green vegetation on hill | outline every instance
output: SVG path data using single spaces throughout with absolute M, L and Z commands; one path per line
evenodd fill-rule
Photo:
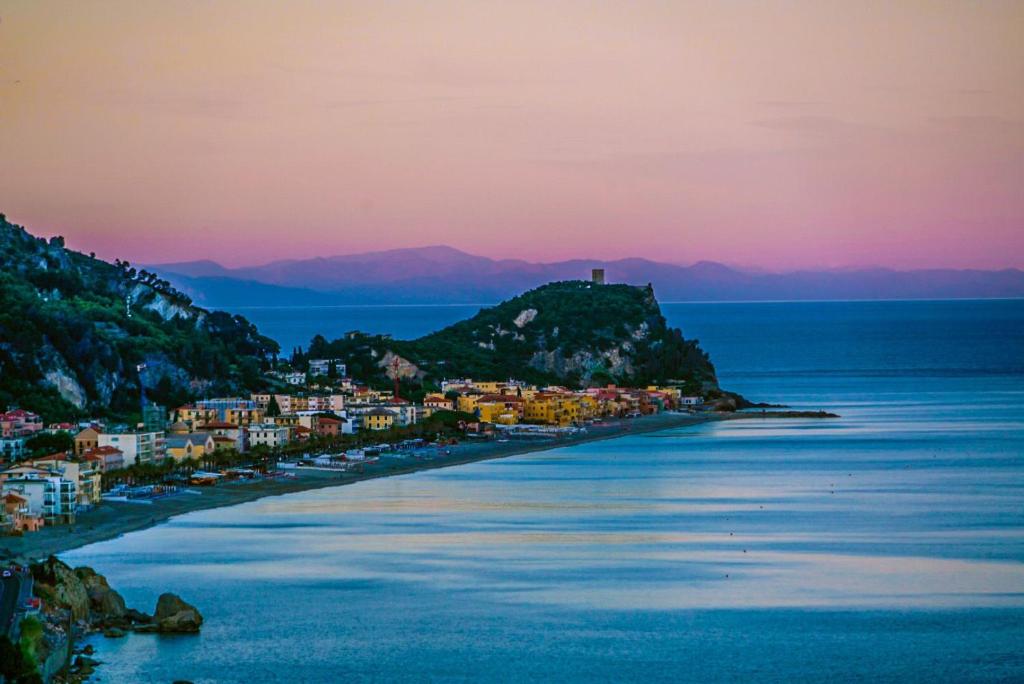
M 141 385 L 149 399 L 165 405 L 177 404 L 201 393 L 235 392 L 261 388 L 261 375 L 279 351 L 277 343 L 261 334 L 243 317 L 201 309 L 154 274 L 133 269 L 127 262 L 110 263 L 65 248 L 63 238 L 39 239 L 0 215 L 0 406 L 17 405 L 56 420 L 93 412 L 126 418 L 139 412 Z
M 717 387 L 714 366 L 695 340 L 686 340 L 678 329 L 668 328 L 651 288 L 625 285 L 596 285 L 583 281 L 565 281 L 537 288 L 493 307 L 483 309 L 473 317 L 416 340 L 398 341 L 382 336 L 355 334 L 330 342 L 320 336 L 313 339 L 306 355 L 310 358 L 341 358 L 347 363 L 350 375 L 384 386 L 395 373 L 410 387 L 431 388 L 442 379 L 467 376 L 480 379 L 503 379 L 512 377 L 540 384 L 559 384 L 575 387 L 613 383 L 635 385 L 682 383 L 693 391 Z

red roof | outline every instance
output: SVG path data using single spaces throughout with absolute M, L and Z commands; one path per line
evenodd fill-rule
M 55 460 L 58 461 L 68 461 L 68 454 L 65 452 L 60 452 L 52 454 L 32 460 L 36 462 L 41 461 Z
M 0 420 L 29 419 L 36 420 L 40 419 L 38 415 L 23 409 L 14 409 L 0 415 Z
M 342 420 L 324 416 L 319 416 L 318 422 L 322 424 L 326 423 L 329 424 L 340 424 Z
M 213 422 L 208 422 L 202 425 L 202 429 L 239 429 L 237 425 L 223 421 L 215 421 Z
M 97 456 L 119 454 L 123 454 L 123 452 L 115 447 L 111 446 L 99 446 L 86 450 L 82 456 Z

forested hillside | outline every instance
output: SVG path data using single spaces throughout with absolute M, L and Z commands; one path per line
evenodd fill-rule
M 0 214 L 0 406 L 15 405 L 41 413 L 49 420 L 94 413 L 127 418 L 139 412 L 141 387 L 150 399 L 168 406 L 205 393 L 242 391 L 261 386 L 261 373 L 278 352 L 278 345 L 240 316 L 202 310 L 156 275 L 119 261 L 113 264 L 65 248 L 62 237 L 45 240 L 32 235 Z
M 717 388 L 714 366 L 695 340 L 686 340 L 678 329 L 668 328 L 651 288 L 622 285 L 596 285 L 581 281 L 564 281 L 534 289 L 433 334 L 411 341 L 399 341 L 377 336 L 354 334 L 330 343 L 322 337 L 314 338 L 307 353 L 311 357 L 344 359 L 353 377 L 382 380 L 397 373 L 406 383 L 432 387 L 442 378 L 468 376 L 480 379 L 504 379 L 513 377 L 541 384 L 561 384 L 573 387 L 613 383 L 639 385 L 673 382 L 688 385 L 691 390 Z

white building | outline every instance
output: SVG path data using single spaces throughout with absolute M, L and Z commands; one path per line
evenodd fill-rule
M 460 379 L 444 379 L 441 383 L 441 395 L 453 390 L 460 390 L 460 389 L 473 386 L 473 380 L 469 378 L 464 378 Z
M 250 425 L 248 429 L 249 433 L 249 445 L 251 449 L 258 446 L 265 446 L 271 449 L 286 445 L 289 441 L 289 435 L 290 431 L 287 426 L 271 424 L 260 424 Z
M 418 416 L 417 407 L 412 404 L 396 404 L 392 403 L 387 406 L 388 409 L 396 413 L 396 425 L 403 427 L 415 424 Z
M 316 395 L 308 397 L 308 410 L 313 411 L 338 413 L 344 409 L 345 401 L 345 396 L 341 394 L 334 394 L 330 395 Z
M 28 514 L 35 516 L 42 516 L 48 524 L 67 524 L 74 523 L 78 505 L 78 499 L 76 483 L 42 469 L 22 466 L 3 473 L 4 478 L 0 487 L 0 495 L 15 493 L 28 501 Z
M 347 369 L 345 364 L 336 359 L 311 359 L 309 362 L 309 374 L 316 376 L 326 376 L 332 363 L 335 365 L 336 373 L 336 377 L 343 377 L 347 376 Z
M 132 432 L 100 433 L 97 438 L 97 447 L 110 446 L 119 449 L 123 455 L 125 467 L 137 464 L 160 462 L 166 457 L 165 436 L 163 431 L 158 432 Z

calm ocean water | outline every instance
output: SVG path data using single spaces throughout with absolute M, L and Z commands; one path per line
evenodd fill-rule
M 836 421 L 745 421 L 681 429 L 275 498 L 183 516 L 167 524 L 66 554 L 70 563 L 94 565 L 136 606 L 150 610 L 159 592 L 171 589 L 197 604 L 208 618 L 200 637 L 131 636 L 122 640 L 100 640 L 100 682 L 165 682 L 490 681 L 1024 681 L 1024 301 L 665 305 L 667 317 L 710 351 L 724 385 L 758 399 L 839 412 Z M 318 323 L 312 310 L 247 315 L 287 345 L 298 344 L 317 328 L 328 335 L 359 326 L 409 337 L 465 316 L 467 308 L 389 307 L 387 312 L 331 313 Z

